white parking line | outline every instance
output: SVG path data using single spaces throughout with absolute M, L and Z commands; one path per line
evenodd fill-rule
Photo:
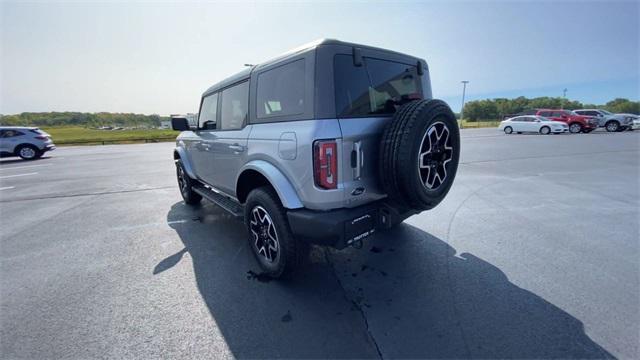
M 7 187 L 0 187 L 0 191 L 5 190 L 7 190 L 15 188 L 15 186 L 9 186 Z
M 0 179 L 3 179 L 17 177 L 27 176 L 39 174 L 36 172 L 34 172 L 32 173 L 18 174 L 14 175 L 0 176 Z
M 38 165 L 20 166 L 13 167 L 5 166 L 0 166 L 0 170 L 6 170 L 21 169 L 37 167 L 50 166 L 53 164 L 40 164 L 42 165 Z

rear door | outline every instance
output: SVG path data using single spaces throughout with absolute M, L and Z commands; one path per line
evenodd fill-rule
M 23 142 L 24 137 L 24 133 L 17 130 L 10 129 L 6 129 L 1 132 L 0 144 L 0 148 L 2 152 L 6 152 L 13 153 L 15 150 L 16 146 Z
M 524 117 L 516 117 L 511 120 L 511 125 L 514 132 L 522 132 L 527 130 L 525 130 L 524 121 Z
M 210 169 L 211 185 L 231 195 L 235 195 L 236 180 L 239 170 L 246 161 L 248 137 L 252 126 L 247 124 L 248 116 L 249 81 L 246 80 L 221 90 L 219 104 L 220 122 L 215 131 L 211 131 L 206 140 L 213 155 Z
M 347 206 L 355 206 L 365 202 L 381 198 L 385 195 L 378 183 L 379 175 L 378 153 L 380 139 L 385 126 L 391 119 L 397 108 L 405 102 L 423 98 L 422 80 L 417 72 L 417 64 L 409 59 L 403 61 L 385 58 L 385 54 L 362 50 L 362 62 L 354 61 L 354 55 L 338 54 L 333 58 L 336 113 L 339 120 L 343 140 L 341 163 Z

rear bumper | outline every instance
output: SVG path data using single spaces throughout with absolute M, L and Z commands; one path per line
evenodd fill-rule
M 354 208 L 344 208 L 326 211 L 320 211 L 305 209 L 288 210 L 287 214 L 290 227 L 295 237 L 300 240 L 313 244 L 333 247 L 338 249 L 342 249 L 373 234 L 379 230 L 388 228 L 414 214 L 414 212 L 401 213 L 381 201 Z

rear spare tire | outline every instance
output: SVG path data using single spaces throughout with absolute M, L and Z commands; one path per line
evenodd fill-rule
M 416 100 L 402 106 L 396 113 L 385 129 L 382 137 L 380 149 L 380 177 L 382 185 L 390 200 L 394 205 L 415 210 L 427 210 L 433 208 L 444 199 L 452 184 L 456 174 L 460 151 L 459 129 L 454 114 L 446 103 L 440 100 Z

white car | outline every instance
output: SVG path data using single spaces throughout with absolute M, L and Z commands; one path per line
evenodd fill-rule
M 561 133 L 569 132 L 569 129 L 566 123 L 551 120 L 542 116 L 530 115 L 525 116 L 518 116 L 504 120 L 499 125 L 498 129 L 503 131 L 507 134 L 515 133 L 533 132 L 542 134 Z

